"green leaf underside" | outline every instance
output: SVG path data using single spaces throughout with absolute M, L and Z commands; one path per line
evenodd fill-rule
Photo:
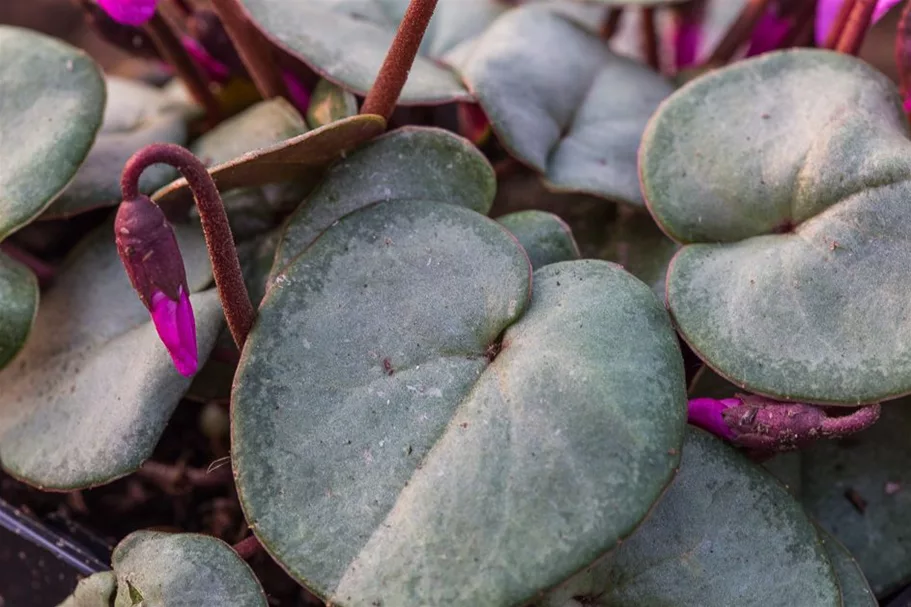
M 39 300 L 39 287 L 35 276 L 29 269 L 0 252 L 0 369 L 7 365 L 10 361 L 22 348 L 27 338 L 35 318 Z
M 268 603 L 261 587 L 249 566 L 227 544 L 213 537 L 194 534 L 175 534 L 146 531 L 138 531 L 124 538 L 113 551 L 112 564 L 117 577 L 117 596 L 113 607 L 132 607 L 134 599 L 141 595 L 141 607 L 171 607 L 184 605 L 198 607 L 266 607 Z
M 374 139 L 332 166 L 321 184 L 288 220 L 276 256 L 272 272 L 273 278 L 312 243 L 323 231 L 345 215 L 376 202 L 397 200 L 421 200 L 447 202 L 459 204 L 483 214 L 488 213 L 496 191 L 496 177 L 488 161 L 469 141 L 441 129 L 421 127 L 405 127 Z
M 555 214 L 530 209 L 499 217 L 497 221 L 513 234 L 522 246 L 535 270 L 549 264 L 579 259 L 580 253 L 569 226 Z
M 371 88 L 407 6 L 408 0 L 352 0 L 342 3 L 332 0 L 313 0 L 303 3 L 292 0 L 241 0 L 253 20 L 270 39 L 304 61 L 319 74 L 353 92 L 363 95 Z M 469 49 L 475 38 L 500 14 L 509 8 L 508 4 L 494 0 L 439 0 L 418 54 L 399 99 L 400 104 L 439 104 L 473 100 L 457 75 L 446 65 Z
M 746 607 L 841 606 L 840 593 L 834 572 L 816 530 L 799 505 L 774 478 L 721 441 L 699 429 L 689 429 L 680 471 L 645 523 L 608 558 L 554 593 L 538 607 L 565 607 L 587 605 L 626 607 L 665 605 L 697 605 L 701 607 Z M 583 596 L 591 602 L 570 599 Z
M 888 79 L 852 57 L 825 51 L 805 50 L 772 53 L 711 73 L 681 89 L 661 107 L 648 128 L 641 150 L 641 177 L 652 214 L 668 234 L 688 245 L 672 261 L 667 284 L 668 304 L 684 338 L 717 371 L 748 390 L 779 398 L 845 405 L 874 402 L 911 391 L 911 338 L 909 286 L 911 207 L 903 203 L 911 194 L 911 147 L 899 97 Z
M 357 99 L 353 94 L 325 79 L 321 79 L 312 91 L 310 103 L 307 110 L 306 121 L 311 128 L 318 128 L 340 119 L 356 115 L 358 111 Z
M 111 607 L 114 601 L 116 593 L 116 575 L 111 571 L 103 571 L 91 575 L 79 581 L 73 593 L 57 607 Z
M 210 167 L 209 172 L 221 191 L 244 187 L 260 186 L 272 183 L 296 180 L 314 185 L 328 165 L 356 146 L 380 134 L 386 129 L 386 123 L 382 117 L 373 115 L 359 115 L 338 121 L 255 151 L 249 152 L 226 162 Z M 191 196 L 186 179 L 180 178 L 153 194 L 153 200 L 161 204 L 171 204 L 179 200 L 190 201 Z
M 99 68 L 86 53 L 42 34 L 14 27 L 0 26 L 0 127 L 0 240 L 37 217 L 68 184 L 87 155 L 101 124 L 105 103 L 105 87 Z
M 888 594 L 911 581 L 911 459 L 911 398 L 883 404 L 881 418 L 873 427 L 842 441 L 821 441 L 803 452 L 803 481 L 802 501 L 809 514 L 817 519 L 820 525 L 840 540 L 855 558 L 878 596 Z M 850 490 L 867 504 L 862 514 L 846 495 Z M 888 483 L 897 484 L 890 493 Z
M 596 559 L 634 528 L 667 483 L 677 462 L 676 447 L 682 439 L 684 394 L 681 358 L 666 315 L 646 287 L 610 263 L 589 261 L 553 264 L 535 273 L 535 298 L 522 319 L 530 286 L 528 261 L 514 239 L 495 223 L 467 209 L 444 204 L 406 201 L 378 204 L 343 218 L 279 275 L 264 302 L 239 366 L 233 401 L 234 465 L 245 514 L 264 545 L 295 577 L 337 605 L 403 604 L 439 605 L 520 604 Z M 488 368 L 488 348 L 511 323 L 503 338 L 504 348 Z
M 573 14 L 566 5 L 531 5 L 514 10 L 497 20 L 484 34 L 463 66 L 463 74 L 502 142 L 518 159 L 544 174 L 547 180 L 556 188 L 587 193 L 636 205 L 643 205 L 636 169 L 636 154 L 646 122 L 661 101 L 673 91 L 669 82 L 646 67 L 612 53 L 598 36 L 579 25 L 578 20 L 591 21 Z
M 151 143 L 172 143 L 183 145 L 188 137 L 187 122 L 193 107 L 178 103 L 164 91 L 137 81 L 109 75 L 106 79 L 107 100 L 102 126 L 88 155 L 69 185 L 42 215 L 43 219 L 67 217 L 99 207 L 116 205 L 121 199 L 120 174 L 126 161 L 138 150 Z M 177 177 L 177 170 L 165 164 L 156 164 L 145 170 L 140 179 L 140 191 L 148 194 L 165 185 Z
M 836 575 L 842 596 L 843 607 L 878 607 L 878 603 L 859 565 L 847 549 L 833 536 L 821 527 L 817 527 L 817 531 L 822 541 L 828 558 Z
M 191 381 L 178 374 L 145 309 L 130 284 L 115 250 L 112 227 L 108 223 L 88 237 L 73 253 L 53 285 L 44 295 L 30 337 L 19 356 L 0 373 L 0 462 L 9 473 L 36 486 L 57 489 L 73 489 L 101 484 L 135 470 L 150 454 L 176 405 Z M 196 322 L 200 360 L 205 361 L 222 323 L 221 307 L 213 290 L 191 296 Z M 179 227 L 176 231 L 186 265 L 191 292 L 210 284 L 211 278 L 203 236 L 195 230 Z

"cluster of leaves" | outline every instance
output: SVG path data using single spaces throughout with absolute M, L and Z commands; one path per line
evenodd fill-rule
M 279 97 L 253 103 L 214 126 L 179 81 L 162 88 L 103 74 L 85 53 L 35 32 L 0 25 L 0 237 L 8 254 L 0 253 L 0 465 L 35 488 L 65 491 L 97 486 L 135 472 L 149 457 L 174 410 L 188 393 L 230 393 L 230 461 L 245 519 L 261 545 L 292 577 L 332 605 L 840 605 L 869 606 L 911 580 L 911 480 L 911 363 L 909 127 L 896 86 L 873 67 L 849 55 L 814 48 L 774 51 L 675 82 L 642 62 L 637 28 L 603 37 L 605 14 L 625 4 L 647 13 L 668 2 L 439 0 L 393 118 L 357 113 L 359 97 L 369 92 L 408 4 L 402 0 L 241 0 L 248 23 L 309 89 L 305 108 Z M 176 372 L 118 259 L 111 220 L 86 233 L 43 289 L 16 246 L 21 233 L 120 202 L 120 171 L 130 155 L 152 141 L 183 144 L 205 161 L 224 198 L 257 316 L 235 367 L 211 360 L 195 381 Z M 111 570 L 85 579 L 64 604 L 74 607 L 117 605 L 267 605 L 258 581 L 232 547 L 211 536 L 136 531 L 116 547 Z M 719 438 L 687 425 L 687 397 L 729 398 L 742 391 L 837 408 L 884 402 L 881 422 L 850 440 L 824 443 L 759 465 Z M 188 182 L 166 166 L 146 170 L 140 185 L 174 222 L 195 314 L 201 366 L 215 348 L 231 349 Z M 695 55 L 705 57 L 747 2 L 712 2 Z M 706 366 L 688 379 L 683 353 L 693 351 Z

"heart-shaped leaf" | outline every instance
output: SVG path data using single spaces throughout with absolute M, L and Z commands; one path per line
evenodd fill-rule
M 372 86 L 410 0 L 309 0 L 304 3 L 293 0 L 241 0 L 253 20 L 271 40 L 306 63 L 319 74 L 355 93 L 364 95 Z M 419 52 L 399 99 L 399 103 L 432 105 L 473 99 L 457 76 L 448 66 L 469 49 L 475 38 L 499 15 L 509 8 L 508 4 L 497 0 L 439 0 Z
M 817 525 L 817 531 L 821 538 L 828 558 L 836 575 L 842 596 L 843 607 L 878 607 L 878 603 L 860 567 L 848 550 L 833 536 Z
M 105 102 L 105 86 L 99 68 L 86 53 L 48 36 L 15 27 L 0 26 L 0 166 L 0 240 L 37 217 L 69 183 L 88 154 L 102 121 Z
M 331 167 L 322 183 L 289 219 L 275 258 L 273 277 L 302 252 L 326 229 L 345 215 L 376 202 L 398 200 L 423 200 L 455 203 L 485 214 L 489 211 L 496 189 L 496 179 L 492 168 L 484 156 L 467 140 L 437 128 L 405 127 L 375 139 Z
M 111 225 L 104 226 L 87 238 L 73 253 L 53 285 L 44 295 L 31 334 L 21 353 L 0 374 L 0 462 L 9 473 L 36 486 L 57 489 L 71 489 L 97 485 L 132 472 L 150 455 L 171 414 L 191 381 L 177 372 L 146 311 L 132 288 L 116 252 Z M 211 290 L 191 296 L 196 319 L 200 360 L 205 360 L 223 323 L 218 296 Z M 210 283 L 211 275 L 203 237 L 197 230 L 177 227 L 176 231 L 187 269 L 190 290 L 195 291 Z
M 880 420 L 871 428 L 841 441 L 822 441 L 803 453 L 803 483 L 802 500 L 809 513 L 827 530 L 843 542 L 859 564 L 877 595 L 887 594 L 911 580 L 911 398 L 883 404 Z
M 193 111 L 192 106 L 175 102 L 166 92 L 136 81 L 109 75 L 106 79 L 107 100 L 102 126 L 88 155 L 69 185 L 42 215 L 42 219 L 64 218 L 98 207 L 116 205 L 121 199 L 120 174 L 126 161 L 137 151 L 146 145 L 157 142 L 184 144 L 188 137 L 187 121 Z M 165 185 L 177 177 L 177 171 L 168 165 L 157 164 L 144 171 L 140 180 L 140 191 L 150 193 Z
M 560 5 L 530 5 L 512 11 L 498 19 L 482 36 L 463 67 L 464 76 L 502 142 L 518 159 L 544 174 L 549 182 L 558 189 L 583 192 L 636 205 L 643 205 L 636 169 L 636 154 L 646 122 L 658 105 L 672 90 L 670 83 L 644 66 L 612 53 L 596 34 L 585 30 L 579 23 L 580 17 Z
M 321 79 L 311 93 L 311 100 L 307 112 L 306 120 L 311 128 L 318 128 L 344 118 L 356 115 L 358 110 L 357 99 L 353 94 L 325 79 Z
M 495 223 L 463 207 L 417 200 L 379 203 L 343 217 L 279 274 L 266 296 L 242 356 L 233 394 L 233 458 L 239 493 L 248 520 L 266 548 L 299 580 L 336 605 L 520 605 L 596 559 L 633 530 L 671 478 L 683 432 L 684 404 L 682 359 L 665 312 L 646 287 L 614 265 L 594 260 L 552 264 L 536 272 L 531 304 L 529 262 L 514 238 Z
M 834 572 L 814 526 L 798 504 L 774 478 L 721 441 L 694 427 L 688 433 L 679 473 L 646 522 L 612 554 L 591 570 L 583 572 L 570 584 L 554 593 L 541 607 L 565 607 L 587 605 L 607 607 L 631 607 L 661 605 L 697 605 L 701 607 L 792 607 L 796 605 L 841 606 L 841 595 Z
M 911 207 L 901 202 L 911 194 L 911 146 L 899 96 L 891 82 L 855 58 L 833 52 L 802 50 L 767 54 L 703 76 L 675 93 L 656 113 L 643 140 L 640 165 L 643 188 L 653 215 L 666 233 L 687 245 L 673 259 L 667 279 L 668 304 L 684 338 L 713 368 L 747 390 L 778 398 L 847 405 L 874 402 L 911 391 L 911 326 L 908 322 L 911 255 Z
M 251 151 L 231 160 L 209 168 L 210 173 L 220 190 L 224 191 L 236 188 L 258 186 L 283 181 L 296 180 L 313 183 L 318 179 L 327 166 L 351 149 L 383 132 L 386 125 L 382 117 L 371 115 L 360 115 L 341 120 L 255 151 Z M 190 200 L 191 194 L 186 180 L 181 178 L 155 193 L 153 200 L 165 205 L 181 200 Z
M 250 568 L 229 545 L 213 537 L 187 533 L 175 534 L 147 531 L 138 531 L 124 538 L 113 551 L 112 564 L 117 580 L 116 607 L 170 607 L 174 606 L 215 607 L 266 607 L 268 603 L 258 581 Z
M 38 308 L 39 290 L 36 278 L 29 269 L 0 252 L 0 369 L 7 365 L 10 361 L 22 348 L 31 329 Z
M 116 575 L 111 571 L 103 571 L 91 575 L 79 581 L 72 595 L 63 601 L 58 607 L 111 607 L 115 600 L 117 584 Z
M 531 210 L 518 212 L 499 217 L 497 221 L 513 234 L 522 246 L 528 256 L 533 268 L 537 269 L 553 263 L 578 259 L 580 253 L 569 226 L 556 215 L 542 211 Z
M 190 149 L 209 166 L 221 164 L 252 150 L 267 148 L 307 132 L 308 128 L 298 111 L 281 97 L 258 103 L 219 125 L 195 141 Z M 269 185 L 222 191 L 222 196 L 235 238 L 244 239 L 269 230 L 285 215 L 293 209 L 314 185 L 304 171 L 304 179 Z M 198 210 L 194 207 L 191 212 L 198 217 Z

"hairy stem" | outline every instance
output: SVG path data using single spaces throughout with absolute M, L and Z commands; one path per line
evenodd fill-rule
M 872 22 L 872 18 L 876 7 L 876 0 L 857 0 L 856 5 L 851 12 L 842 34 L 835 48 L 839 52 L 852 55 L 856 55 L 859 51 L 863 43 L 866 33 L 869 29 Z
M 256 535 L 250 535 L 233 546 L 233 548 L 240 558 L 246 561 L 251 559 L 264 549 L 262 545 L 256 537 Z
M 361 110 L 361 114 L 378 114 L 388 121 L 392 115 L 436 6 L 438 0 L 411 0 L 375 82 L 367 95 Z
M 29 268 L 35 275 L 41 287 L 47 286 L 53 279 L 56 274 L 56 270 L 52 265 L 23 249 L 10 242 L 4 242 L 0 244 L 0 251 L 8 256 Z
M 711 65 L 722 65 L 731 60 L 737 51 L 751 36 L 756 26 L 769 7 L 771 0 L 748 0 L 735 21 L 715 48 L 707 62 Z
M 124 201 L 139 197 L 138 178 L 149 165 L 164 163 L 176 167 L 187 181 L 196 201 L 212 265 L 214 277 L 229 329 L 238 348 L 242 349 L 255 318 L 255 312 L 245 285 L 237 253 L 223 203 L 214 182 L 202 162 L 186 149 L 175 144 L 152 144 L 140 150 L 127 161 L 121 177 L 121 187 Z
M 248 19 L 237 0 L 212 0 L 211 4 L 235 47 L 257 90 L 264 99 L 283 97 L 290 100 L 289 94 L 272 55 L 272 49 L 262 35 Z
M 168 62 L 176 71 L 178 75 L 188 88 L 191 94 L 203 107 L 211 120 L 218 120 L 221 115 L 221 106 L 210 89 L 205 75 L 186 50 L 171 26 L 161 14 L 157 12 L 145 26 L 146 31 L 164 60 Z

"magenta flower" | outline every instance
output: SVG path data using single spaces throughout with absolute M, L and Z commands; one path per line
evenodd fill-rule
M 755 27 L 746 56 L 750 57 L 780 48 L 793 25 L 790 20 L 778 14 L 774 8 L 765 13 Z
M 184 47 L 197 65 L 200 66 L 210 80 L 220 83 L 226 83 L 230 76 L 230 70 L 226 65 L 216 59 L 207 51 L 203 45 L 193 38 L 188 36 L 183 36 L 181 40 Z
M 880 405 L 876 404 L 849 410 L 829 411 L 821 406 L 799 403 L 781 402 L 760 396 L 739 394 L 732 398 L 723 399 L 701 398 L 691 399 L 688 404 L 688 422 L 742 447 L 761 452 L 777 452 L 795 449 L 821 438 L 835 438 L 854 433 L 867 428 L 878 420 L 880 413 Z
M 289 95 L 292 103 L 302 114 L 306 115 L 309 107 L 311 97 L 310 92 L 302 82 L 291 72 L 286 70 L 282 70 L 281 75 Z
M 125 25 L 136 26 L 142 25 L 150 20 L 156 11 L 157 0 L 97 0 L 97 3 L 116 21 Z
M 842 6 L 846 0 L 818 0 L 815 27 L 815 33 L 816 43 L 820 45 L 824 44 L 830 29 L 832 28 Z M 878 0 L 873 15 L 871 25 L 879 21 L 892 8 L 901 0 Z
M 133 287 L 148 310 L 161 340 L 167 349 L 178 372 L 185 376 L 192 376 L 198 368 L 198 357 L 195 324 L 182 257 L 172 228 L 159 207 L 145 195 L 121 202 L 115 221 L 115 239 L 118 252 Z

